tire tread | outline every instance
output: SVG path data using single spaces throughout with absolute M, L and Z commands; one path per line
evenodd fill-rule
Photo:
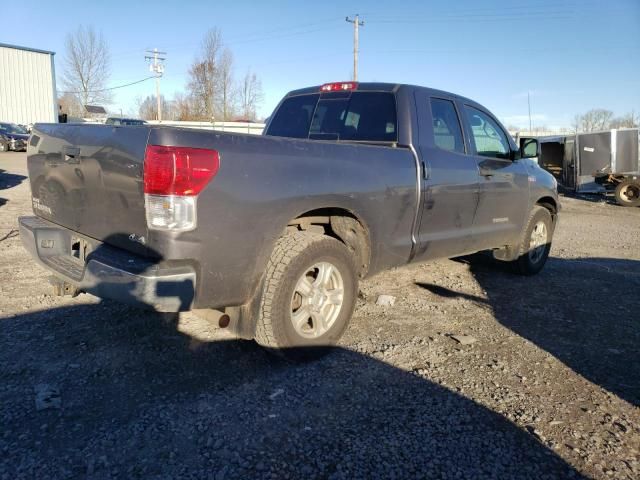
M 288 232 L 278 239 L 268 262 L 263 291 L 260 304 L 260 314 L 256 325 L 255 340 L 260 345 L 269 349 L 277 349 L 281 346 L 276 342 L 272 321 L 272 308 L 274 296 L 289 263 L 313 243 L 326 239 L 327 237 L 320 234 L 301 231 Z
M 512 262 L 515 272 L 521 275 L 531 275 L 532 273 L 525 262 L 528 262 L 528 257 L 527 259 L 529 242 L 530 228 L 535 217 L 541 212 L 545 212 L 549 217 L 549 243 L 552 239 L 554 226 L 550 211 L 542 205 L 535 205 L 532 209 L 525 225 L 522 238 L 520 242 L 518 253 L 518 258 Z

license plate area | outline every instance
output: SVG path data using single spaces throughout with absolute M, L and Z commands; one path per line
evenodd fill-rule
M 88 255 L 90 252 L 90 245 L 87 241 L 82 238 L 74 236 L 71 236 L 70 241 L 70 255 L 73 259 L 79 263 L 84 264 Z

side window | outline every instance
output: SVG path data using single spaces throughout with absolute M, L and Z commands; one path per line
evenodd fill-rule
M 433 128 L 434 142 L 437 147 L 446 150 L 464 153 L 465 151 L 461 127 L 459 119 L 454 105 L 452 101 L 438 98 L 431 98 L 431 107 L 433 122 Z
M 307 138 L 308 136 L 311 119 L 320 95 L 315 93 L 314 95 L 303 95 L 290 97 L 285 100 L 276 111 L 276 115 L 272 117 L 267 134 L 271 136 L 278 136 L 294 138 Z
M 466 114 L 472 133 L 473 141 L 474 139 L 477 154 L 481 156 L 496 158 L 510 158 L 510 148 L 508 140 L 505 134 L 501 128 L 490 116 L 479 110 L 465 105 Z

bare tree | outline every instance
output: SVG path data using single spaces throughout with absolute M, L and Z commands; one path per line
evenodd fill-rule
M 638 119 L 634 110 L 620 117 L 614 118 L 610 123 L 610 128 L 634 128 L 638 127 Z
M 178 116 L 193 119 L 209 121 L 218 120 L 226 121 L 231 119 L 239 110 L 244 117 L 255 119 L 258 104 L 262 101 L 262 88 L 260 82 L 255 74 L 248 71 L 240 85 L 236 84 L 234 77 L 234 57 L 232 51 L 224 46 L 220 29 L 215 28 L 208 31 L 203 40 L 201 50 L 189 69 L 189 81 L 187 85 L 187 94 L 179 99 Z
M 218 77 L 220 94 L 219 99 L 220 103 L 218 109 L 222 115 L 222 120 L 226 121 L 230 119 L 234 113 L 235 107 L 235 100 L 233 80 L 233 53 L 227 48 L 225 48 L 219 60 Z
M 245 75 L 239 87 L 239 98 L 241 111 L 243 118 L 253 120 L 255 120 L 257 115 L 257 109 L 263 98 L 263 94 L 261 82 L 255 73 L 248 70 Z
M 138 99 L 138 114 L 141 119 L 148 120 L 153 120 L 157 119 L 157 97 L 154 95 L 150 95 L 143 99 Z M 173 102 L 169 101 L 161 94 L 161 106 L 163 114 L 163 118 L 167 120 L 175 120 L 173 112 Z
M 105 91 L 110 75 L 110 54 L 108 46 L 101 33 L 97 33 L 93 28 L 80 26 L 76 31 L 66 36 L 65 45 L 64 70 L 62 76 L 62 84 L 69 94 L 75 96 L 80 105 L 97 104 L 111 104 L 111 92 Z
M 202 120 L 206 120 L 210 121 L 217 115 L 216 106 L 219 87 L 219 62 L 220 52 L 222 48 L 222 37 L 220 31 L 216 28 L 208 31 L 203 40 L 201 49 L 201 53 L 199 57 L 195 59 L 189 70 L 189 82 L 187 86 L 189 96 L 193 99 L 196 112 L 193 112 Z
M 174 120 L 187 121 L 199 120 L 200 119 L 196 111 L 195 103 L 192 97 L 188 95 L 179 92 L 174 95 L 174 99 L 172 103 L 173 117 Z
M 592 109 L 585 113 L 574 116 L 574 121 L 572 125 L 573 129 L 577 132 L 593 132 L 610 128 L 610 124 L 613 117 L 613 112 L 605 109 Z
M 58 98 L 58 104 L 60 108 L 60 113 L 66 114 L 70 117 L 82 117 L 84 113 L 84 108 L 80 103 L 76 95 L 68 93 L 64 93 L 61 97 Z

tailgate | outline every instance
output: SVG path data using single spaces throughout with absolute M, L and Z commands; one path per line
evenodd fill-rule
M 143 184 L 143 169 L 144 155 L 150 128 L 146 126 L 124 126 L 36 124 L 28 148 L 28 168 L 31 185 L 33 210 L 36 215 L 84 235 L 142 254 L 151 254 L 140 243 L 132 242 L 128 238 L 147 238 Z

